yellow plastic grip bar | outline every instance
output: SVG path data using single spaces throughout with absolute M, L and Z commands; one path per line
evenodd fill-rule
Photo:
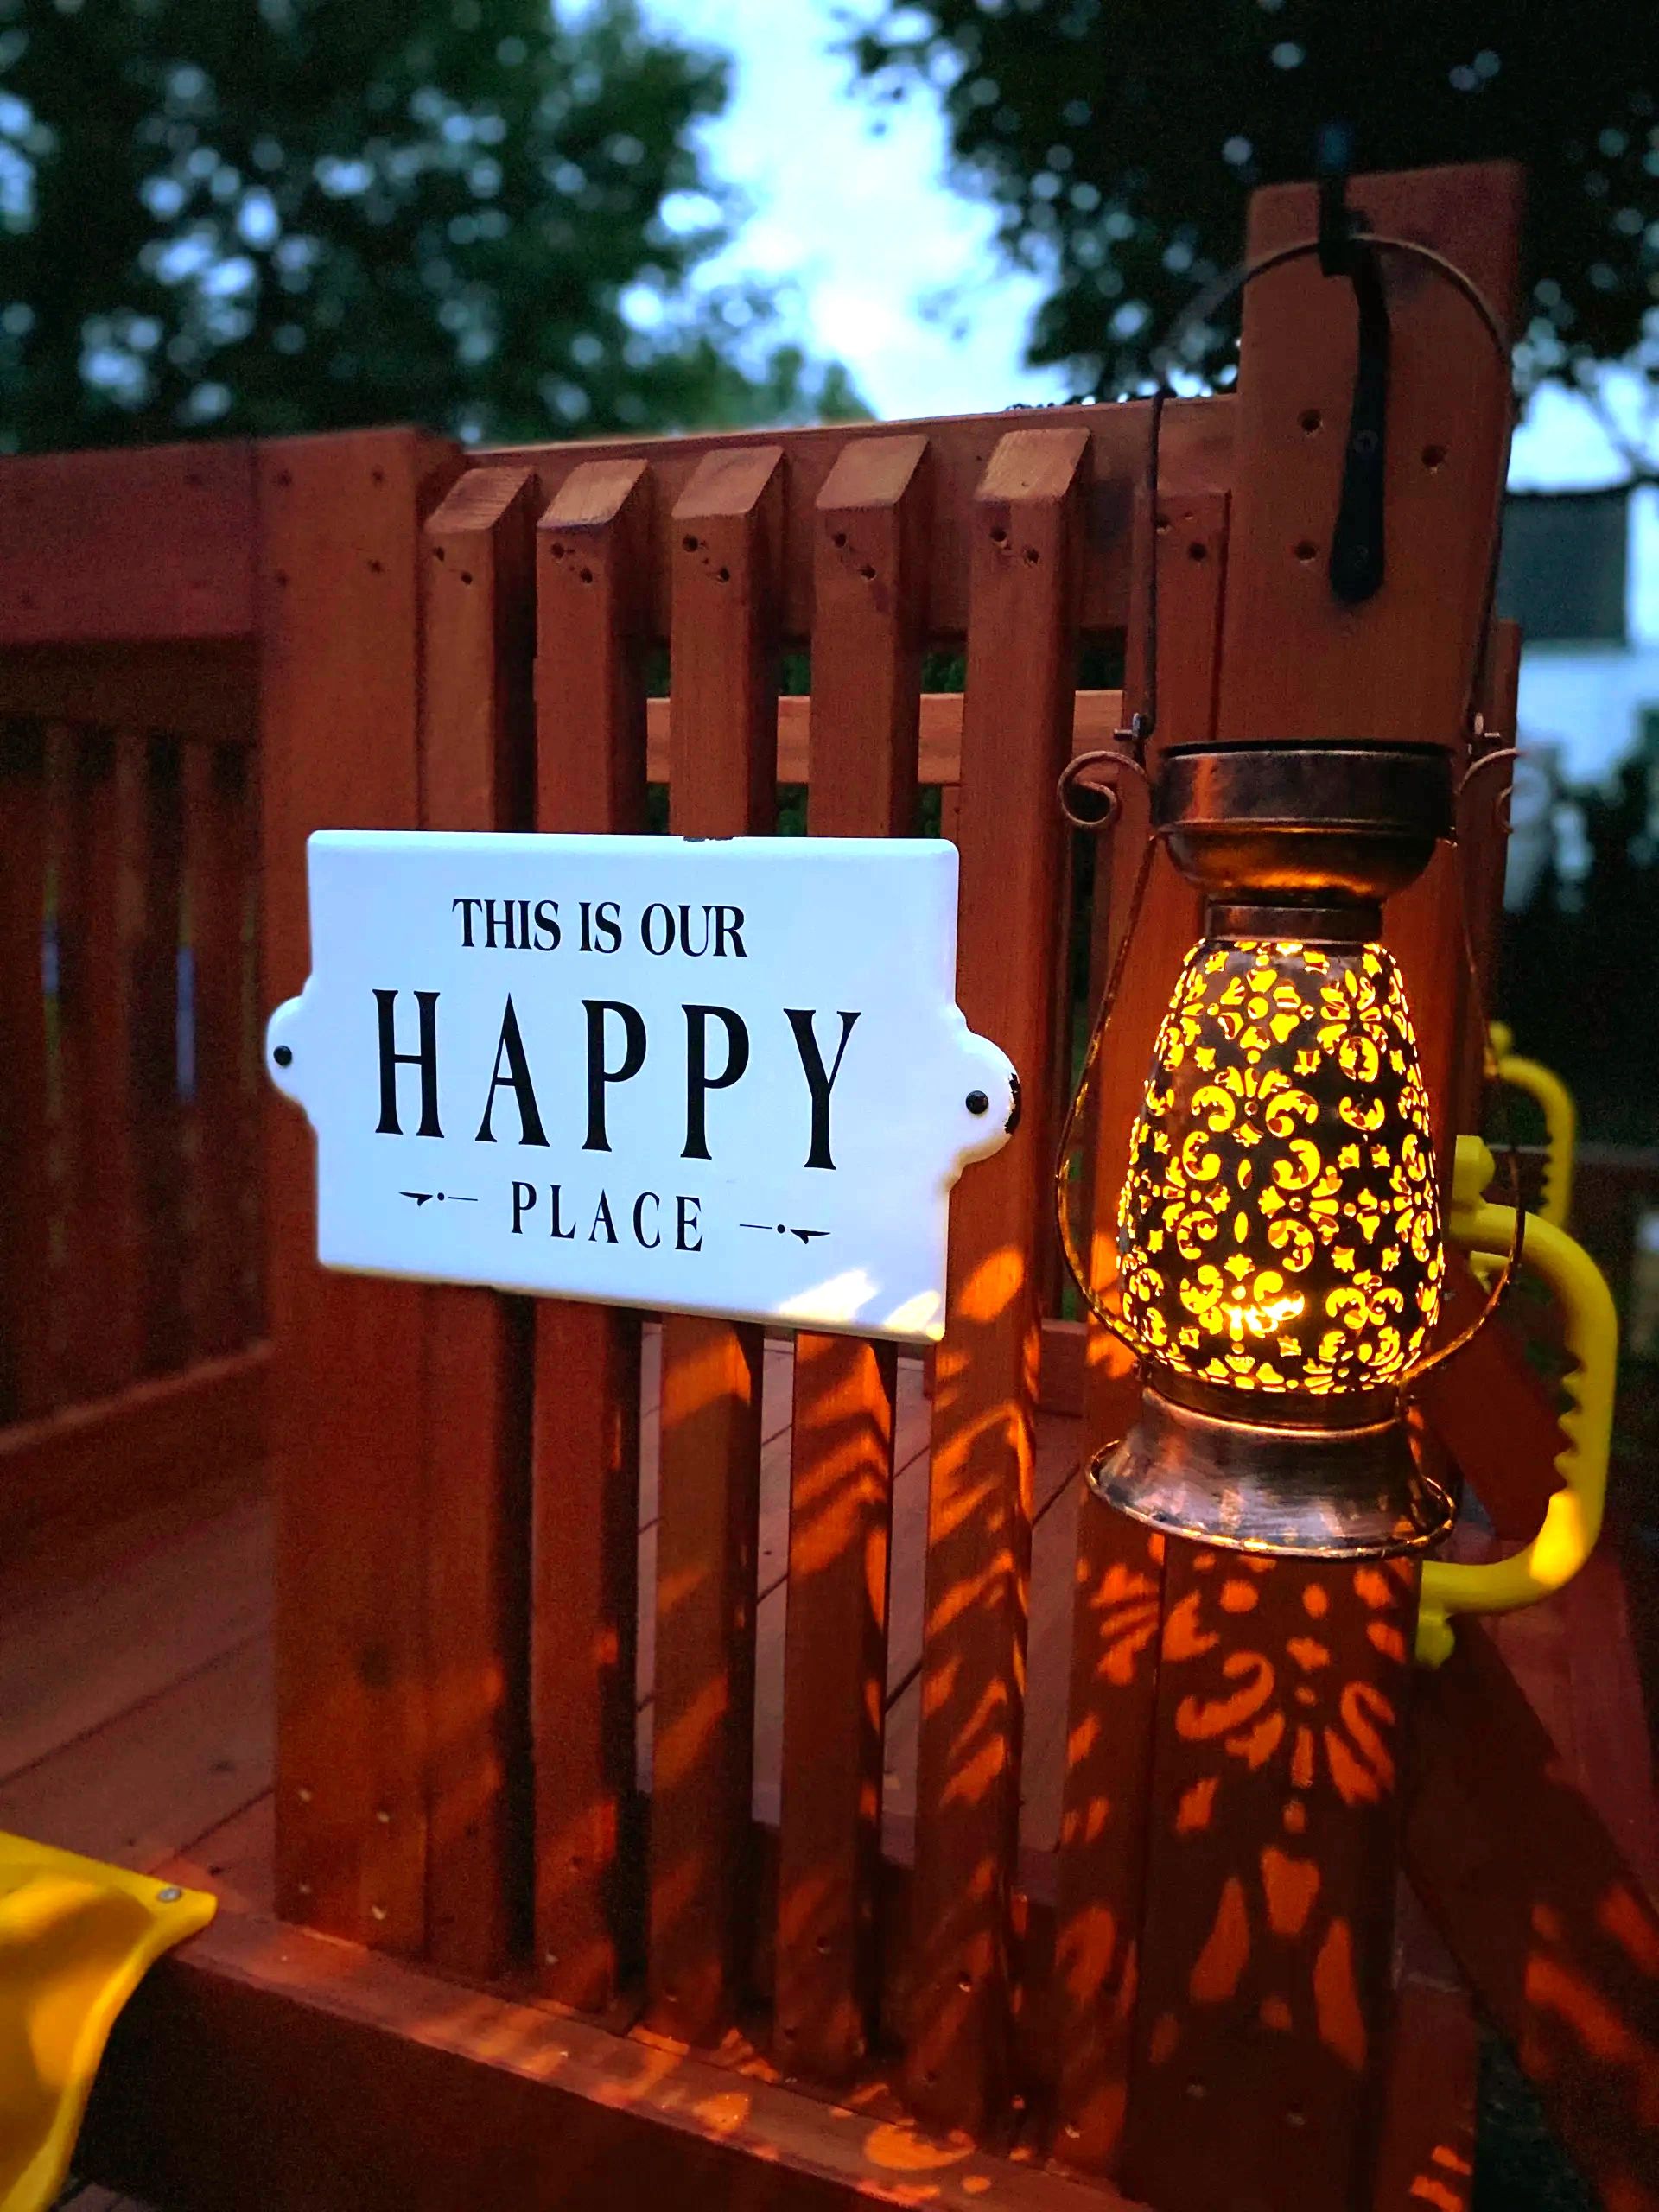
M 1423 1569 L 1415 1655 L 1423 1665 L 1441 1665 L 1454 1648 L 1451 1620 L 1456 1613 L 1509 1611 L 1536 1602 L 1569 1581 L 1587 1560 L 1599 1533 L 1605 1504 L 1619 1325 L 1605 1278 L 1581 1247 L 1546 1217 L 1533 1215 L 1526 1222 L 1522 1260 L 1548 1282 L 1563 1310 L 1565 1347 L 1573 1363 L 1562 1385 L 1570 1403 L 1560 1423 L 1567 1442 L 1554 1464 L 1565 1486 L 1550 1498 L 1541 1529 L 1529 1545 L 1508 1558 L 1487 1564 L 1429 1563 Z M 1464 1248 L 1475 1254 L 1506 1255 L 1514 1234 L 1514 1210 L 1485 1203 L 1483 1194 L 1496 1173 L 1493 1155 L 1478 1137 L 1458 1139 L 1448 1233 Z
M 1563 1230 L 1569 1221 L 1576 1139 L 1576 1104 L 1571 1093 L 1555 1072 L 1539 1062 L 1513 1054 L 1513 1035 L 1507 1025 L 1494 1021 L 1489 1027 L 1498 1079 L 1532 1097 L 1543 1110 L 1549 1158 L 1536 1217 Z

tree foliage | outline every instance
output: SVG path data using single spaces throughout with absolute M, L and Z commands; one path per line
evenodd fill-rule
M 1009 255 L 1052 276 L 1030 347 L 1033 363 L 1065 365 L 1083 391 L 1116 394 L 1147 379 L 1156 340 L 1174 314 L 1238 254 L 1247 191 L 1258 183 L 1308 176 L 1330 132 L 1344 136 L 1357 170 L 1514 157 L 1529 168 L 1529 321 L 1517 360 L 1523 380 L 1583 378 L 1592 364 L 1632 353 L 1645 338 L 1654 375 L 1659 361 L 1659 11 L 1624 0 L 1579 0 L 1568 10 L 1531 0 L 1385 0 L 1364 10 L 1315 0 L 924 0 L 891 7 L 853 45 L 859 67 L 888 99 L 938 87 L 959 175 L 1001 209 L 1001 241 Z M 1224 370 L 1231 334 L 1218 324 L 1196 361 L 1214 375 Z
M 601 0 L 565 22 L 546 0 L 0 0 L 0 443 L 24 448 L 162 437 L 197 429 L 270 434 L 404 418 L 471 436 L 497 438 L 857 410 L 839 371 L 815 372 L 770 331 L 764 303 L 689 281 L 727 236 L 730 207 L 705 176 L 693 134 L 727 98 L 723 62 L 646 31 L 633 0 Z

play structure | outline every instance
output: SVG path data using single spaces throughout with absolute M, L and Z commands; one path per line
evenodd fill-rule
M 82 1878 L 24 1850 L 0 1872 L 0 2034 L 34 2050 L 34 2090 L 0 2114 L 61 2165 L 87 2088 L 74 2171 L 168 2212 L 438 2212 L 493 2202 L 1004 2206 L 1039 2212 L 1455 2212 L 1471 2202 L 1482 2033 L 1508 2042 L 1559 2140 L 1616 2212 L 1659 2207 L 1659 1832 L 1624 1578 L 1600 1529 L 1618 1319 L 1573 1236 L 1572 1130 L 1558 1090 L 1487 1028 L 1519 642 L 1490 599 L 1511 391 L 1468 292 L 1514 321 L 1521 187 L 1489 166 L 1354 180 L 1366 232 L 1442 256 L 1461 281 L 1396 251 L 1370 264 L 1387 313 L 1382 395 L 1362 375 L 1352 259 L 1286 258 L 1249 287 L 1236 392 L 1148 401 L 922 423 L 469 451 L 414 430 L 0 462 L 0 980 L 6 1027 L 0 1282 L 0 1828 L 143 1875 L 133 1911 L 51 2037 L 17 2028 L 53 1973 L 33 1882 Z M 807 836 L 945 836 L 960 851 L 957 1000 L 1020 1072 L 1019 1127 L 953 1193 L 944 1338 L 925 1357 L 870 1340 L 320 1269 L 309 1130 L 264 1082 L 264 1020 L 310 973 L 304 842 L 318 829 L 770 834 L 804 797 Z M 1179 747 L 1370 742 L 1431 748 L 1446 790 L 1491 759 L 1353 967 L 1353 991 L 1404 977 L 1420 1072 L 1389 1091 L 1447 1217 L 1443 1332 L 1471 1325 L 1516 1249 L 1530 1285 L 1412 1392 L 1413 1481 L 1463 1513 L 1435 1554 L 1288 1557 L 1150 1525 L 1102 1502 L 1084 1471 L 1145 1418 L 1136 1360 L 1076 1302 L 1056 1230 L 1053 1172 L 1083 1039 L 1116 982 L 1071 1191 L 1090 1287 L 1147 1319 L 1155 1294 L 1114 1279 L 1132 1128 L 1203 899 L 1148 835 L 1145 791 L 1123 777 L 1109 835 L 1072 830 L 1056 797 L 1063 770 L 1133 727 L 1156 668 L 1149 775 Z M 1519 1240 L 1491 1110 L 1499 1080 L 1540 1096 L 1549 1121 L 1542 1207 Z M 1247 244 L 1253 262 L 1318 235 L 1313 186 L 1257 192 Z M 1331 556 L 1357 483 L 1375 532 L 1357 580 Z M 101 2033 L 172 1909 L 189 1922 Z M 1270 988 L 1319 990 L 1286 944 Z M 38 2202 L 0 2155 L 0 2203 Z

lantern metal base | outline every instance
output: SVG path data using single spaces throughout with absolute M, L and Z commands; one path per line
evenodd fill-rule
M 1122 1442 L 1099 1453 L 1086 1472 L 1090 1485 L 1104 1502 L 1146 1524 L 1207 1545 L 1272 1555 L 1332 1560 L 1379 1559 L 1422 1551 L 1439 1541 L 1456 1518 L 1453 1501 L 1416 1464 L 1404 1423 L 1395 1413 L 1358 1427 L 1288 1426 L 1224 1417 L 1177 1402 L 1145 1385 L 1139 1417 Z

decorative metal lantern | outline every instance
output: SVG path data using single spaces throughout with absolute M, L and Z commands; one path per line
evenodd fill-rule
M 1423 1364 L 1440 1309 L 1445 1262 L 1427 1100 L 1403 985 L 1380 936 L 1382 899 L 1413 880 L 1453 826 L 1450 759 L 1442 747 L 1277 743 L 1172 749 L 1153 788 L 1153 833 L 1206 897 L 1203 936 L 1186 957 L 1155 1046 L 1117 1212 L 1122 1313 L 1108 1318 L 1139 1354 L 1144 1382 L 1141 1414 L 1128 1436 L 1089 1471 L 1097 1493 L 1137 1519 L 1214 1543 L 1307 1556 L 1374 1557 L 1427 1547 L 1450 1524 L 1452 1503 L 1415 1465 L 1402 1412 L 1402 1389 Z

